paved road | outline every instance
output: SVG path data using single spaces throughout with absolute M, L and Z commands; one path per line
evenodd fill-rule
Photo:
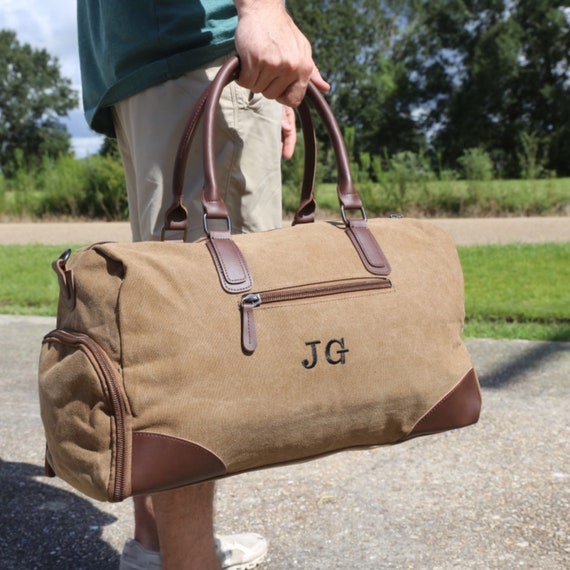
M 250 530 L 266 534 L 271 546 L 267 570 L 430 569 L 533 569 L 560 570 L 570 568 L 570 344 L 476 339 L 467 342 L 483 384 L 484 410 L 478 426 L 413 441 L 399 446 L 368 451 L 344 453 L 310 463 L 239 476 L 221 483 L 217 504 L 217 526 L 223 532 Z M 36 366 L 41 337 L 55 324 L 51 318 L 0 316 L 0 499 L 0 570 L 100 570 L 118 567 L 118 552 L 132 531 L 131 503 L 112 505 L 88 501 L 61 482 L 42 477 L 43 435 L 38 413 L 36 386 Z M 90 238 L 69 241 L 75 243 L 94 241 Z
M 433 219 L 432 222 L 450 233 L 458 245 L 484 245 L 516 242 L 527 243 L 570 241 L 570 217 L 515 217 L 513 218 Z M 114 222 L 68 223 L 62 224 L 36 223 L 0 223 L 0 243 L 34 243 L 57 244 L 87 244 L 102 241 L 130 241 L 130 231 L 128 223 Z

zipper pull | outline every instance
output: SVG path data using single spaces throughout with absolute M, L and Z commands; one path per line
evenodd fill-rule
M 261 305 L 262 302 L 260 294 L 247 294 L 240 302 L 242 322 L 242 333 L 241 337 L 242 341 L 242 348 L 245 353 L 251 355 L 255 350 L 257 346 L 257 337 L 253 309 Z
M 74 310 L 76 303 L 76 296 L 73 269 L 68 268 L 67 263 L 71 255 L 71 249 L 66 249 L 52 264 L 53 269 L 57 274 L 60 290 L 60 300 L 68 310 Z

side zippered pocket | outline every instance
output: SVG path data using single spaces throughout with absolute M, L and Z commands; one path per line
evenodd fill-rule
M 392 288 L 392 282 L 386 277 L 370 278 L 366 277 L 327 282 L 258 292 L 247 294 L 241 297 L 240 306 L 242 321 L 242 348 L 248 354 L 252 354 L 257 346 L 257 336 L 254 315 L 255 309 L 264 305 L 331 296 L 350 293 L 365 292 Z
M 119 375 L 112 361 L 103 348 L 87 334 L 60 329 L 56 329 L 44 337 L 43 344 L 56 343 L 78 350 L 86 357 L 99 381 L 103 397 L 110 408 L 111 420 L 114 424 L 111 432 L 112 464 L 114 476 L 109 472 L 109 478 L 113 477 L 113 482 L 109 481 L 109 488 L 106 490 L 110 501 L 120 501 L 128 496 L 130 485 L 126 479 L 127 475 L 126 470 L 128 442 L 128 419 L 130 415 L 128 404 L 124 395 Z M 96 394 L 91 394 L 96 399 L 101 397 Z M 82 389 L 79 385 L 74 389 Z

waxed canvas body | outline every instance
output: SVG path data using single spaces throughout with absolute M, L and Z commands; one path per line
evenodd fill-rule
M 252 309 L 257 343 L 254 351 L 244 351 L 240 295 L 224 292 L 205 241 L 190 244 L 161 242 L 99 244 L 73 254 L 68 263 L 68 285 L 59 302 L 57 331 L 46 336 L 41 351 L 39 379 L 40 401 L 47 442 L 48 467 L 79 490 L 97 499 L 116 501 L 137 494 L 172 488 L 264 467 L 308 459 L 345 449 L 398 443 L 415 436 L 476 423 L 481 403 L 477 378 L 462 339 L 464 316 L 463 277 L 455 247 L 449 236 L 429 222 L 409 219 L 372 219 L 367 223 L 391 265 L 386 287 L 273 302 Z M 250 292 L 307 289 L 371 278 L 341 224 L 318 222 L 261 233 L 233 236 L 249 266 L 254 282 Z

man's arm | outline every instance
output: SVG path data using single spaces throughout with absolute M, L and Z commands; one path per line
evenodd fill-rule
M 236 49 L 241 61 L 241 69 L 238 83 L 251 91 L 262 94 L 269 99 L 275 99 L 285 105 L 292 107 L 298 106 L 303 99 L 309 80 L 313 81 L 320 91 L 328 91 L 330 87 L 321 76 L 313 60 L 310 43 L 295 24 L 287 12 L 281 0 L 234 0 L 238 14 L 238 25 L 236 31 Z

